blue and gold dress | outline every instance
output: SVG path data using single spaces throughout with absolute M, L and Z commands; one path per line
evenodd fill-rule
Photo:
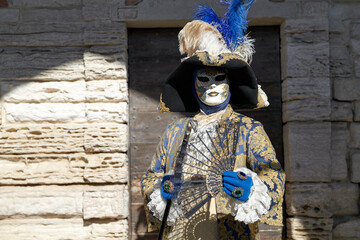
M 159 188 L 162 179 L 165 174 L 173 172 L 176 158 L 183 141 L 189 121 L 194 121 L 203 125 L 207 132 L 215 125 L 228 125 L 235 122 L 239 123 L 235 152 L 235 164 L 234 169 L 249 169 L 267 189 L 266 194 L 269 198 L 269 210 L 259 218 L 249 218 L 257 220 L 254 222 L 236 219 L 242 219 L 243 215 L 259 212 L 258 209 L 242 209 L 242 213 L 234 214 L 234 209 L 229 209 L 229 197 L 224 193 L 212 198 L 188 219 L 176 208 L 176 199 L 170 211 L 170 226 L 165 229 L 164 239 L 209 239 L 231 240 L 244 239 L 259 239 L 258 228 L 258 222 L 278 226 L 282 226 L 282 207 L 285 179 L 285 175 L 278 161 L 273 147 L 261 123 L 233 111 L 229 104 L 225 110 L 208 116 L 201 113 L 192 118 L 184 118 L 168 125 L 157 148 L 150 167 L 141 181 L 148 226 L 149 231 L 159 230 L 161 223 L 162 212 L 165 205 L 159 202 L 154 204 L 154 196 L 161 196 Z M 189 141 L 196 139 L 194 135 L 202 134 L 201 129 L 191 129 Z M 185 162 L 190 160 L 185 158 Z

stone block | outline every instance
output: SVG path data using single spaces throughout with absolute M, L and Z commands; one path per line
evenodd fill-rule
M 331 103 L 330 98 L 326 99 L 327 98 L 318 98 L 320 99 L 312 98 L 314 99 L 296 100 L 283 103 L 283 122 L 295 121 L 324 120 L 330 119 L 331 109 Z
M 334 182 L 329 185 L 332 187 L 333 191 L 333 195 L 331 200 L 332 206 L 332 211 L 334 216 L 345 216 L 358 215 L 359 213 L 359 208 L 358 204 L 359 198 L 359 188 L 358 184 L 349 183 L 343 182 Z
M 0 153 L 5 154 L 56 153 L 66 153 L 83 152 L 84 150 L 88 152 L 126 152 L 128 147 L 128 126 L 124 124 L 104 123 L 98 123 L 94 124 L 29 124 L 25 126 L 22 124 L 8 124 L 0 128 Z
M 11 46 L 15 47 L 20 46 L 36 47 L 55 46 L 83 46 L 83 23 L 73 23 L 69 24 L 61 23 L 50 23 L 46 24 L 32 23 L 20 23 L 22 24 L 10 25 L 0 25 L 0 46 Z
M 31 218 L 9 219 L 4 219 L 0 221 L 0 234 L 1 238 L 5 239 L 20 240 L 28 240 L 32 239 L 43 240 L 62 240 L 66 239 L 79 240 L 86 240 L 90 239 L 90 232 L 88 227 L 84 226 L 84 223 L 82 217 L 74 217 L 65 219 L 57 218 Z
M 109 152 L 126 152 L 128 149 L 128 126 L 124 124 L 92 124 L 85 129 L 84 146 L 86 152 L 93 152 L 91 153 L 102 152 L 106 153 Z
M 90 154 L 79 153 L 77 154 L 42 154 L 20 155 L 1 155 L 0 160 L 2 167 L 0 170 L 0 184 L 8 185 L 39 184 L 59 184 L 82 183 L 126 183 L 128 178 L 128 162 L 127 155 L 118 153 L 106 154 Z
M 326 240 L 331 239 L 332 233 L 333 220 L 330 218 L 315 218 L 299 217 L 294 218 L 287 218 L 287 237 L 286 239 L 290 240 L 309 239 Z
M 331 171 L 330 167 L 331 163 L 330 151 L 331 137 L 331 124 L 327 122 L 288 122 L 284 128 L 284 148 L 285 168 L 287 176 L 287 181 L 294 182 L 330 182 Z
M 24 0 L 12 0 L 11 3 L 11 7 L 18 8 L 65 8 L 78 7 L 82 5 L 80 0 L 34 0 L 30 1 Z
M 334 228 L 333 233 L 333 238 L 331 239 L 338 240 L 343 240 L 356 239 L 360 239 L 360 219 L 358 218 L 356 218 L 339 224 Z
M 123 8 L 119 8 L 112 12 L 112 19 L 118 21 L 125 21 L 131 19 L 136 19 L 138 15 L 138 9 L 135 7 L 125 7 Z
M 321 2 L 303 2 L 302 5 L 302 15 L 308 17 L 327 17 L 328 15 L 328 3 L 323 1 Z
M 84 35 L 84 44 L 93 46 L 96 45 L 116 45 L 123 46 L 122 48 L 126 49 L 127 41 L 126 43 L 127 34 L 126 27 L 125 23 L 118 23 L 107 21 L 97 21 L 95 22 L 91 22 L 87 23 L 85 28 Z M 117 48 L 116 52 L 119 52 L 120 47 Z
M 347 152 L 348 132 L 347 123 L 337 123 L 333 122 L 331 125 L 331 179 L 336 181 L 340 181 L 347 180 L 348 172 L 347 162 L 346 157 Z
M 82 17 L 82 13 L 81 9 L 77 8 L 78 9 L 55 9 L 42 8 L 38 9 L 22 9 L 22 21 L 25 22 L 29 23 L 31 22 L 35 22 L 39 24 L 44 23 L 63 23 L 67 22 L 68 23 L 81 22 L 83 21 Z
M 311 78 L 328 77 L 329 75 L 329 42 L 316 43 L 312 44 L 303 43 L 301 44 L 287 43 L 284 40 L 282 43 L 282 61 L 282 78 L 300 78 L 313 77 Z
M 340 79 L 342 78 L 338 79 L 334 79 L 333 85 L 334 84 L 333 90 L 334 88 L 334 97 L 336 100 L 343 101 L 352 101 L 360 99 L 360 87 L 359 80 L 355 78 L 347 79 L 348 78 Z
M 315 19 L 313 18 L 292 18 L 286 19 L 286 21 L 281 25 L 281 29 L 283 34 L 294 33 L 318 32 L 328 32 L 329 28 L 329 21 L 327 17 L 320 17 Z M 314 3 L 309 2 L 310 6 L 312 4 L 318 4 L 313 2 Z
M 76 122 L 81 123 L 87 121 L 86 111 L 86 107 L 85 103 L 42 103 L 38 104 L 34 103 L 25 103 L 19 104 L 9 103 L 5 103 L 4 106 L 5 119 L 7 123 L 36 122 Z
M 95 222 L 88 221 L 84 224 L 83 219 L 78 217 L 76 218 L 62 219 L 49 217 L 51 218 L 37 218 L 33 219 L 29 218 L 25 219 L 5 219 L 0 221 L 0 236 L 5 239 L 20 240 L 28 239 L 47 240 L 49 239 L 54 240 L 62 240 L 66 239 L 79 240 L 99 239 L 104 240 L 116 240 L 114 239 L 124 240 L 128 239 L 128 224 L 126 219 L 107 221 L 93 221 Z
M 341 121 L 352 122 L 353 120 L 353 116 L 352 103 L 350 102 L 344 102 L 332 101 L 331 104 L 331 120 L 334 121 Z
M 354 107 L 355 108 L 354 113 L 354 120 L 356 121 L 360 121 L 360 101 L 356 101 L 358 102 L 355 102 Z
M 46 216 L 71 217 L 82 216 L 83 214 L 82 204 L 83 198 L 83 191 L 81 186 L 42 186 L 10 187 L 2 186 L 0 189 L 0 215 L 2 218 L 17 217 Z
M 356 77 L 360 77 L 360 57 L 356 57 L 354 63 L 354 68 Z
M 352 148 L 360 148 L 360 123 L 351 123 L 350 128 L 350 139 L 349 146 Z
M 87 81 L 86 84 L 86 100 L 89 102 L 94 102 L 99 101 L 106 102 L 110 101 L 121 102 L 127 102 L 129 101 L 128 90 L 128 85 L 126 80 L 95 80 L 93 81 Z
M 352 37 L 360 37 L 360 23 L 358 20 L 357 22 L 353 22 L 351 23 L 351 27 L 350 32 Z
M 84 6 L 82 9 L 82 15 L 85 21 L 95 21 L 106 20 L 110 20 L 111 8 L 110 6 L 102 6 L 98 5 L 100 6 L 94 6 L 90 7 Z
M 119 103 L 86 103 L 86 118 L 88 122 L 108 122 L 127 123 L 128 121 L 128 104 L 125 102 L 121 102 Z
M 283 81 L 282 86 L 282 98 L 284 102 L 295 100 L 300 100 L 318 98 L 323 98 L 327 99 L 330 98 L 331 92 L 330 79 L 328 78 L 288 78 Z
M 18 9 L 0 8 L 0 23 L 15 23 L 19 21 L 19 9 Z
M 351 2 L 347 1 L 337 1 L 336 3 L 332 4 L 331 8 L 329 8 L 329 14 L 330 18 L 342 19 L 347 18 L 345 19 L 350 19 L 354 18 L 354 19 L 358 18 L 358 12 L 357 10 L 360 6 L 360 5 L 358 2 L 358 1 Z
M 360 183 L 360 153 L 354 153 L 351 157 L 351 165 L 350 169 L 351 173 L 351 181 L 354 183 Z
M 60 47 L 52 48 L 5 48 L 4 51 L 0 52 L 0 80 L 32 80 L 47 81 L 51 80 L 66 81 L 84 80 L 84 73 L 85 69 L 83 60 L 84 48 Z
M 351 39 L 350 43 L 351 49 L 354 55 L 360 55 L 360 39 L 356 39 L 355 38 Z
M 331 204 L 332 190 L 328 184 L 322 183 L 296 183 L 292 184 L 287 184 L 286 189 L 286 208 L 288 215 L 293 216 L 303 216 L 319 218 L 327 217 L 331 217 L 332 214 L 331 209 Z
M 126 70 L 127 63 L 127 59 L 125 50 L 123 47 L 113 46 L 98 46 L 94 47 L 90 47 L 90 51 L 85 52 L 84 56 L 85 70 L 86 80 L 112 80 L 127 79 L 127 68 Z
M 25 126 L 22 124 L 8 124 L 0 128 L 0 152 L 3 154 L 9 154 L 56 153 L 63 153 L 84 152 L 84 134 L 86 125 L 78 124 L 29 124 Z
M 345 44 L 346 43 L 344 43 L 339 46 L 339 44 L 333 45 L 331 45 L 330 50 L 330 72 L 332 77 L 348 77 L 352 76 L 353 72 L 352 63 L 349 51 Z
M 85 220 L 92 219 L 117 218 L 127 218 L 129 214 L 128 211 L 129 197 L 128 190 L 126 185 L 119 185 L 117 186 L 113 186 L 108 189 L 100 189 L 88 190 L 84 192 L 84 204 L 83 208 Z
M 86 85 L 85 80 L 81 80 L 72 82 L 56 81 L 43 82 L 27 81 L 1 81 L 1 93 L 2 98 L 5 102 L 12 103 L 39 103 L 43 102 L 47 103 L 56 102 L 68 103 L 73 102 L 84 102 L 87 96 Z M 93 92 L 94 95 L 98 92 Z M 115 94 L 113 91 L 109 90 L 110 91 Z

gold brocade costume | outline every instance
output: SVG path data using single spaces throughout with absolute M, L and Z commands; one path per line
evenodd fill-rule
M 267 214 L 262 217 L 261 222 L 273 225 L 282 225 L 282 207 L 285 179 L 284 173 L 279 163 L 276 158 L 275 152 L 268 137 L 260 123 L 233 111 L 229 105 L 224 113 L 215 113 L 214 118 L 220 115 L 219 124 L 235 122 L 236 121 L 240 122 L 240 126 L 236 150 L 236 160 L 234 169 L 245 167 L 255 172 L 268 188 L 268 194 L 271 198 L 271 204 L 270 209 Z M 189 219 L 180 219 L 175 225 L 175 227 L 167 227 L 165 234 L 164 239 L 219 239 L 223 240 L 228 239 L 259 239 L 257 223 L 247 224 L 237 221 L 229 214 L 225 204 L 226 200 L 222 194 L 218 194 L 213 200 L 208 202 Z M 144 199 L 149 232 L 160 228 L 161 222 L 152 215 L 147 206 L 150 200 L 150 196 L 154 190 L 156 183 L 168 172 L 174 169 L 175 161 L 178 151 L 182 144 L 186 127 L 191 118 L 184 118 L 173 123 L 168 126 L 158 146 L 150 167 L 142 180 L 142 192 Z M 203 116 L 201 114 L 194 117 L 195 120 L 202 121 Z M 201 232 L 201 229 L 208 229 L 213 230 L 208 232 L 205 231 Z M 176 238 L 173 236 L 182 236 L 182 238 Z M 212 237 L 204 236 L 208 233 Z

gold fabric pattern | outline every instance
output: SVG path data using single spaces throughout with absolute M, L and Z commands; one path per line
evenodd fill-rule
M 238 137 L 235 168 L 246 167 L 255 172 L 268 188 L 268 193 L 272 200 L 270 210 L 260 221 L 264 223 L 274 225 L 282 225 L 282 206 L 284 190 L 285 174 L 276 158 L 275 152 L 268 137 L 260 123 L 242 115 L 234 112 L 229 105 L 220 120 L 220 125 L 229 124 L 236 122 L 240 122 L 240 127 Z M 173 169 L 177 153 L 181 145 L 189 119 L 190 118 L 184 118 L 173 123 L 168 126 L 157 148 L 149 169 L 142 179 L 142 188 L 149 231 L 156 230 L 160 228 L 160 221 L 154 218 L 146 206 L 149 201 L 149 197 L 152 192 L 157 179 L 162 179 L 163 175 Z M 235 239 L 259 239 L 257 223 L 247 225 L 241 222 L 235 221 L 226 208 L 226 196 L 221 193 L 215 197 L 219 236 L 220 240 Z M 168 239 L 165 235 L 164 239 Z

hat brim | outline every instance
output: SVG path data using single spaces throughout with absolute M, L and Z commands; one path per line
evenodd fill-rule
M 192 92 L 193 76 L 195 69 L 205 66 L 226 68 L 229 80 L 229 85 L 231 94 L 230 103 L 235 109 L 248 108 L 256 108 L 258 101 L 258 89 L 257 80 L 253 70 L 244 59 L 233 53 L 224 53 L 219 55 L 214 59 L 206 52 L 197 52 L 192 56 L 183 61 L 168 78 L 162 92 L 161 103 L 168 111 L 175 112 L 195 112 L 199 110 L 199 106 Z

